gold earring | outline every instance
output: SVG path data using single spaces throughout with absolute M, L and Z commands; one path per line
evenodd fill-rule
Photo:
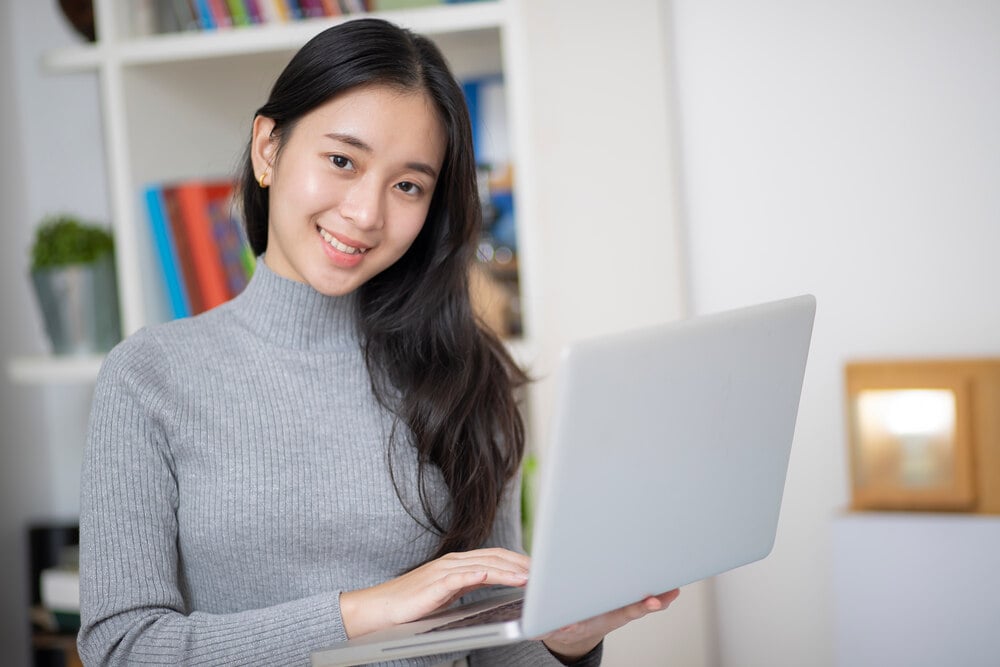
M 266 167 L 265 169 L 262 173 L 258 181 L 261 188 L 266 188 L 265 182 L 265 178 L 266 178 L 268 173 L 268 169 Z

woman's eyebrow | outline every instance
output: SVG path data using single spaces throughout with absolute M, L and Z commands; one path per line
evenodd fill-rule
M 373 150 L 369 145 L 359 138 L 353 135 L 344 133 L 333 132 L 325 135 L 330 138 L 350 145 L 370 154 Z
M 373 148 L 361 139 L 353 135 L 345 133 L 334 132 L 325 134 L 325 136 L 332 139 L 349 145 L 369 154 L 373 152 Z M 423 173 L 436 180 L 437 176 L 437 171 L 430 165 L 423 162 L 407 162 L 406 167 Z

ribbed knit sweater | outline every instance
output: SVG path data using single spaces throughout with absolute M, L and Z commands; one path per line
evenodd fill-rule
M 339 606 L 339 592 L 376 585 L 421 564 L 436 550 L 436 538 L 410 517 L 392 486 L 387 457 L 393 417 L 376 402 L 355 329 L 355 297 L 326 297 L 303 284 L 277 276 L 261 260 L 250 284 L 237 298 L 200 316 L 149 327 L 127 338 L 108 355 L 97 380 L 83 467 L 81 510 L 81 656 L 86 664 L 308 665 L 309 652 L 346 639 Z M 531 666 L 559 664 L 538 641 L 471 652 L 470 665 Z M 406 502 L 418 513 L 415 450 L 405 436 L 392 450 L 393 470 Z M 509 493 L 487 545 L 520 550 L 518 493 Z M 432 476 L 430 487 L 439 509 L 446 507 L 448 494 L 439 476 Z M 441 663 L 445 655 L 385 664 L 418 666 Z

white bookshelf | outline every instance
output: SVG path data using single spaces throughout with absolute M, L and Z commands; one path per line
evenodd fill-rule
M 192 31 L 103 39 L 98 44 L 60 49 L 47 54 L 44 64 L 52 72 L 72 72 L 94 70 L 106 64 L 124 66 L 208 59 L 217 57 L 250 55 L 271 52 L 289 52 L 295 50 L 324 28 L 360 17 L 355 14 L 332 18 L 316 18 L 277 24 L 267 24 L 198 32 Z M 448 40 L 470 33 L 495 30 L 506 24 L 506 5 L 495 0 L 488 2 L 476 2 L 369 14 L 388 20 L 444 42 L 446 48 Z
M 250 130 L 253 111 L 265 102 L 270 85 L 295 51 L 310 38 L 330 26 L 361 16 L 357 14 L 227 29 L 132 36 L 129 31 L 129 0 L 94 0 L 98 42 L 54 50 L 44 55 L 43 66 L 51 76 L 95 70 L 99 81 L 109 188 L 108 196 L 117 251 L 117 272 L 123 334 L 168 319 L 167 300 L 140 196 L 145 184 L 190 178 L 222 177 L 234 174 Z M 509 57 L 505 55 L 513 21 L 509 2 L 493 0 L 367 14 L 389 20 L 428 36 L 438 44 L 460 78 L 502 73 L 509 88 L 520 86 Z M 13 359 L 8 364 L 8 375 L 16 382 L 37 384 L 93 381 L 100 362 L 45 356 Z M 520 359 L 531 345 L 526 341 L 512 341 L 512 348 Z M 523 115 L 508 109 L 512 129 Z M 523 313 L 524 331 L 529 331 L 529 313 Z M 519 210 L 519 227 L 528 213 Z M 521 281 L 532 272 L 522 269 Z
M 11 360 L 8 365 L 8 373 L 12 381 L 23 384 L 69 384 L 94 382 L 104 358 L 103 355 L 73 356 L 58 357 L 49 355 L 30 356 Z

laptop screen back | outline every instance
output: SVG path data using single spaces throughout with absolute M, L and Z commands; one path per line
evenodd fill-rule
M 815 311 L 815 299 L 808 295 L 572 345 L 563 359 L 550 446 L 543 460 L 543 477 L 533 539 L 532 573 L 526 596 L 523 627 L 527 636 L 536 636 L 570 623 L 719 573 L 765 557 L 773 547 Z

